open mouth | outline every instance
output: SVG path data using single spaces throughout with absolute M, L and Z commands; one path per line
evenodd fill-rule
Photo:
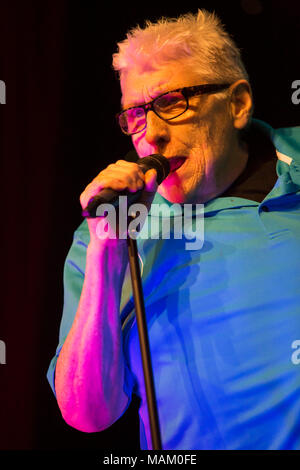
M 182 166 L 186 159 L 185 157 L 171 157 L 173 158 L 169 158 L 170 168 L 170 173 L 175 171 L 179 169 Z

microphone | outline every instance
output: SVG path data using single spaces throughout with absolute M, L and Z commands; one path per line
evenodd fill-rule
M 119 204 L 119 196 L 124 195 L 128 196 L 128 203 L 131 204 L 135 202 L 139 197 L 143 189 L 139 190 L 134 193 L 131 193 L 126 190 L 119 192 L 108 188 L 104 188 L 95 196 L 91 198 L 86 208 L 82 212 L 83 217 L 90 217 L 94 218 L 97 217 L 96 213 L 98 206 L 104 203 L 111 203 L 116 209 Z M 146 157 L 141 158 L 136 162 L 140 167 L 144 174 L 151 169 L 155 169 L 157 173 L 157 180 L 158 186 L 167 177 L 170 171 L 170 164 L 167 158 L 159 154 L 153 154 Z

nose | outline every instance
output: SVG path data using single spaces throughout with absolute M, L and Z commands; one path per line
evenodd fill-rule
M 150 109 L 147 114 L 147 125 L 145 134 L 145 138 L 147 143 L 155 147 L 162 152 L 164 147 L 170 140 L 170 127 L 167 122 L 163 120 L 159 117 Z

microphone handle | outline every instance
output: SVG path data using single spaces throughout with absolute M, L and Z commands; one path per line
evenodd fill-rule
M 133 204 L 134 202 L 138 200 L 142 190 L 139 190 L 134 193 L 130 193 L 126 190 L 121 192 L 113 190 L 109 188 L 105 188 L 101 190 L 101 194 L 97 195 L 91 200 L 86 208 L 82 212 L 82 216 L 86 217 L 93 218 L 97 217 L 96 213 L 98 207 L 102 204 L 109 203 L 117 209 L 119 205 L 119 196 L 126 195 L 128 199 L 127 200 L 129 205 Z

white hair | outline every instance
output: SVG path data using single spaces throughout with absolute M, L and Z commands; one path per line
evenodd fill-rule
M 199 74 L 202 79 L 208 82 L 222 83 L 226 82 L 232 83 L 240 79 L 250 80 L 241 58 L 240 52 L 233 40 L 225 30 L 219 19 L 216 15 L 205 10 L 198 10 L 197 14 L 188 13 L 176 18 L 162 18 L 155 23 L 147 21 L 144 29 L 138 26 L 128 32 L 126 39 L 118 44 L 118 52 L 113 55 L 113 67 L 121 76 L 133 67 L 138 67 L 141 71 L 166 65 L 172 62 L 182 63 L 187 67 Z

